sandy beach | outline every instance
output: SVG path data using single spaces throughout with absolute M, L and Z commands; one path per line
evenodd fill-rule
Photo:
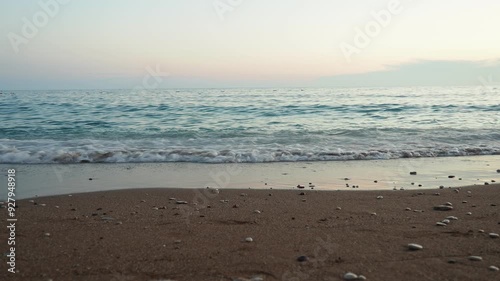
M 367 280 L 498 280 L 500 273 L 489 266 L 500 267 L 500 239 L 489 233 L 500 233 L 500 184 L 431 190 L 379 191 L 321 191 L 309 189 L 286 190 L 204 189 L 130 189 L 35 198 L 18 201 L 16 239 L 16 274 L 8 273 L 4 262 L 0 273 L 0 280 L 294 280 L 342 280 L 347 272 L 365 276 Z M 453 206 L 453 210 L 439 211 L 432 208 L 448 203 Z M 414 251 L 407 249 L 410 243 L 420 244 L 424 249 Z M 450 216 L 457 217 L 444 226 L 435 225 Z M 480 256 L 483 261 L 471 261 L 469 256 Z M 7 253 L 7 244 L 2 243 L 2 252 Z M 1 235 L 6 238 L 7 232 L 3 226 Z

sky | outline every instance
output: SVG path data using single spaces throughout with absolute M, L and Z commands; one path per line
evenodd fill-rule
M 447 85 L 478 85 L 484 80 L 494 83 L 500 82 L 500 38 L 497 31 L 500 26 L 500 1 L 494 0 L 412 0 L 369 0 L 347 1 L 325 0 L 140 0 L 13 0 L 0 3 L 0 89 L 74 89 L 231 87 L 335 87 Z

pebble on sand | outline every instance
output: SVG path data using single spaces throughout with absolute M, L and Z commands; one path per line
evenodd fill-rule
M 411 173 L 410 171 L 410 175 L 417 175 L 417 172 L 416 171 L 412 171 Z
M 444 205 L 437 205 L 439 206 L 434 206 L 433 209 L 435 210 L 442 211 L 446 211 L 453 210 L 453 207 L 452 206 Z
M 336 210 L 341 210 L 341 207 L 336 207 Z
M 249 237 L 248 237 L 244 239 L 246 240 L 244 241 L 249 242 L 253 242 L 253 238 Z
M 439 226 L 445 226 L 448 224 L 441 222 L 436 222 L 436 225 Z
M 478 256 L 469 256 L 468 259 L 472 261 L 482 261 L 483 259 L 482 257 Z
M 297 261 L 302 262 L 308 261 L 310 259 L 306 256 L 299 256 L 297 259 Z
M 188 202 L 186 201 L 176 201 L 176 204 L 188 204 Z
M 344 274 L 343 279 L 346 280 L 356 280 L 358 279 L 358 275 L 355 274 L 351 272 L 347 272 L 349 273 Z
M 466 215 L 472 215 L 472 213 L 471 212 L 467 212 Z
M 495 239 L 495 238 L 499 238 L 500 236 L 499 234 L 495 233 L 489 233 L 489 237 Z
M 411 243 L 407 245 L 409 250 L 415 251 L 418 250 L 422 250 L 423 248 L 424 247 L 418 244 L 412 243 Z
M 488 269 L 491 271 L 499 271 L 500 269 L 498 267 L 491 265 L 493 266 L 489 266 Z
M 375 198 L 379 199 L 383 199 L 385 197 L 381 196 L 378 196 Z
M 447 217 L 446 218 L 446 219 L 451 220 L 457 220 L 459 219 L 455 216 L 449 216 Z

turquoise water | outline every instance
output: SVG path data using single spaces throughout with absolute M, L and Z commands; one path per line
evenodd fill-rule
M 11 91 L 0 94 L 0 163 L 69 163 L 92 162 L 193 162 L 210 163 L 345 160 L 384 159 L 408 157 L 458 156 L 475 155 L 500 155 L 500 90 L 481 87 L 421 87 L 415 88 L 302 89 L 232 89 L 152 90 L 144 91 L 122 90 Z

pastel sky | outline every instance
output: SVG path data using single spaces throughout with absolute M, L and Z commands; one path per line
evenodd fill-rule
M 369 0 L 347 1 L 322 0 L 60 0 L 17 0 L 1 2 L 0 14 L 0 89 L 128 88 L 141 85 L 151 69 L 158 69 L 162 74 L 150 85 L 156 87 L 239 87 L 368 86 L 375 80 L 366 79 L 367 75 L 376 74 L 376 85 L 397 85 L 393 79 L 403 77 L 406 85 L 449 84 L 475 84 L 480 76 L 491 76 L 500 81 L 500 36 L 500 1 L 496 0 L 398 0 Z M 445 82 L 434 78 L 459 68 L 457 76 L 447 73 Z M 349 46 L 350 56 L 345 55 L 345 46 Z M 411 74 L 406 74 L 409 66 L 413 66 Z M 359 29 L 365 34 L 368 27 L 368 35 L 359 35 Z M 434 80 L 424 80 L 431 75 Z

